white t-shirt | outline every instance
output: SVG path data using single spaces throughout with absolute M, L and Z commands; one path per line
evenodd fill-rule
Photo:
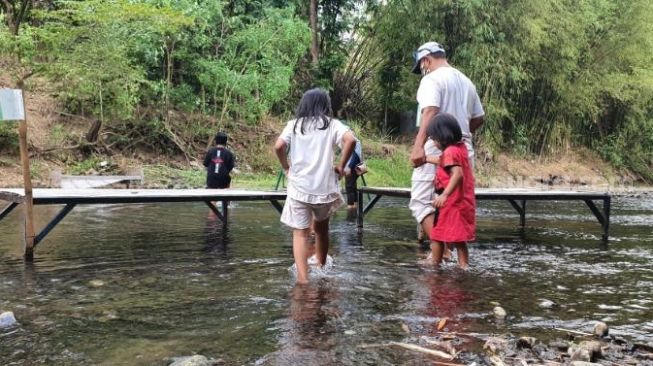
M 472 137 L 469 126 L 470 119 L 484 116 L 484 111 L 475 87 L 471 80 L 458 70 L 452 67 L 443 66 L 437 69 L 423 77 L 417 92 L 418 112 L 418 117 L 417 124 L 419 127 L 422 109 L 428 107 L 438 107 L 440 112 L 452 114 L 458 121 L 462 130 L 463 140 L 468 148 L 470 157 L 474 154 L 472 142 Z
M 314 204 L 332 202 L 340 197 L 338 178 L 334 170 L 334 162 L 336 146 L 341 145 L 343 137 L 350 129 L 337 119 L 331 119 L 328 128 L 324 130 L 319 129 L 323 124 L 323 120 L 313 119 L 304 121 L 304 134 L 301 133 L 301 127 L 299 122 L 294 130 L 295 120 L 289 121 L 279 137 L 285 141 L 290 147 L 290 170 L 288 178 L 288 187 L 287 192 L 288 196 L 299 201 Z

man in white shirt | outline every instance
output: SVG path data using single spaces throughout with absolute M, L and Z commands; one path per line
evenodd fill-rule
M 436 42 L 427 42 L 417 49 L 414 55 L 415 62 L 412 72 L 423 75 L 417 94 L 418 109 L 417 114 L 417 124 L 419 128 L 410 157 L 414 169 L 412 177 L 411 196 L 409 207 L 417 222 L 422 225 L 422 229 L 428 236 L 434 223 L 434 210 L 432 203 L 434 196 L 434 189 L 435 165 L 426 163 L 426 155 L 440 155 L 441 153 L 427 136 L 426 132 L 431 119 L 439 113 L 449 113 L 456 117 L 463 133 L 463 140 L 467 147 L 470 159 L 473 163 L 474 151 L 472 143 L 472 135 L 483 123 L 484 111 L 474 85 L 463 73 L 448 64 L 444 48 Z

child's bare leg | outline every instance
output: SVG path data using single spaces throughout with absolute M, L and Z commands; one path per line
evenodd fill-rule
M 437 241 L 432 241 L 431 244 L 431 263 L 434 265 L 438 266 L 441 264 L 443 256 L 445 246 L 444 243 Z
M 458 254 L 458 263 L 461 268 L 466 269 L 468 268 L 468 256 L 469 258 L 466 242 L 457 242 L 459 243 L 455 243 L 457 252 Z
M 313 227 L 315 231 L 316 237 L 316 256 L 321 266 L 323 266 L 326 262 L 329 246 L 329 218 L 321 222 L 313 221 Z
M 430 233 L 434 225 L 434 222 L 435 214 L 430 214 L 424 218 L 421 224 L 423 232 L 428 236 Z M 447 247 L 445 246 L 442 256 L 443 258 L 448 259 L 451 257 L 451 250 Z M 431 247 L 433 247 L 433 243 L 432 242 Z
M 310 234 L 310 229 L 293 229 L 293 254 L 295 261 L 297 272 L 297 283 L 308 283 L 308 265 L 307 260 L 308 256 L 308 238 Z

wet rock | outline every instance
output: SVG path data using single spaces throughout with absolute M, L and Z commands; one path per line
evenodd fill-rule
M 172 358 L 173 362 L 168 366 L 212 366 L 222 364 L 222 360 L 207 359 L 207 357 L 200 355 L 195 355 L 193 356 L 176 357 Z
M 0 329 L 12 327 L 17 325 L 17 321 L 15 317 L 13 312 L 9 311 L 0 314 Z
M 520 348 L 531 348 L 535 345 L 536 341 L 536 338 L 532 337 L 520 337 L 517 343 L 517 346 Z
M 504 352 L 508 345 L 508 341 L 506 339 L 495 337 L 489 337 L 483 347 L 483 351 L 484 350 L 490 355 L 496 355 L 504 353 Z
M 578 348 L 587 350 L 590 355 L 590 359 L 593 360 L 602 356 L 602 352 L 601 343 L 597 341 L 584 341 L 579 344 Z
M 94 280 L 89 281 L 88 285 L 91 287 L 95 287 L 95 288 L 104 286 L 105 284 L 105 282 L 101 280 L 94 279 Z
M 554 341 L 549 343 L 549 347 L 558 349 L 559 350 L 567 352 L 565 351 L 567 351 L 569 347 L 569 343 L 561 340 L 556 340 Z
M 500 320 L 504 320 L 505 319 L 507 315 L 506 310 L 499 306 L 497 306 L 493 309 L 493 313 L 496 319 Z
M 551 308 L 555 306 L 556 305 L 555 302 L 552 301 L 547 299 L 542 299 L 538 305 L 539 307 L 544 308 Z
M 589 350 L 582 348 L 569 348 L 569 353 L 571 357 L 571 361 L 581 361 L 590 362 L 591 360 L 591 354 Z
M 609 328 L 607 324 L 603 322 L 598 322 L 594 327 L 593 332 L 596 336 L 600 337 L 604 337 L 608 335 L 609 331 Z

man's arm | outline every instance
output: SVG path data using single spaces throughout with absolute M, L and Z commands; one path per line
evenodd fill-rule
M 423 148 L 427 138 L 427 129 L 431 119 L 439 113 L 439 107 L 430 106 L 422 109 L 421 114 L 421 122 L 419 130 L 415 140 L 410 159 L 414 167 L 422 166 L 426 161 L 425 153 Z
M 484 123 L 484 116 L 479 116 L 481 117 L 472 118 L 470 121 L 469 126 L 471 134 L 474 134 L 477 129 Z
M 286 151 L 287 146 L 286 142 L 282 139 L 278 138 L 275 144 L 274 149 L 276 155 L 287 177 L 288 173 L 289 167 Z

